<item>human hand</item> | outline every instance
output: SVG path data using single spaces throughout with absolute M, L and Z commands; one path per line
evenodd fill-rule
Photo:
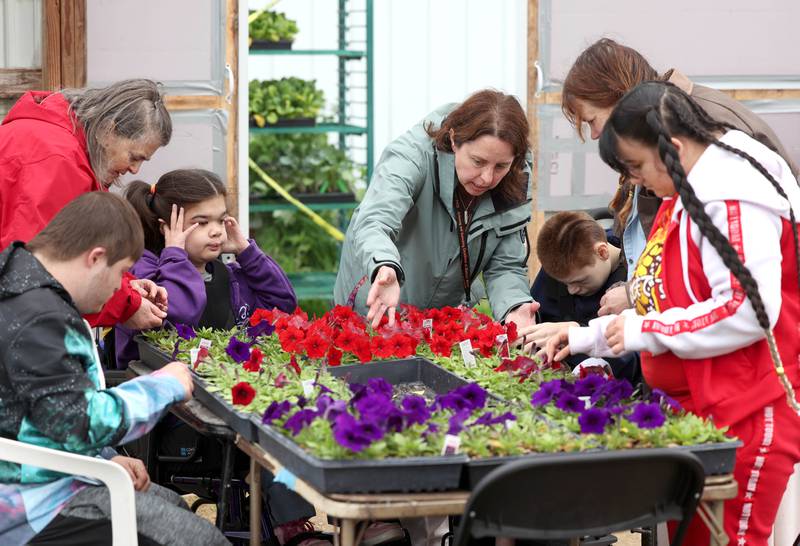
M 628 297 L 626 285 L 623 284 L 609 289 L 600 299 L 600 308 L 598 311 L 598 316 L 601 316 L 615 314 L 619 314 L 624 310 L 631 307 Z
M 196 229 L 199 224 L 195 223 L 184 230 L 184 211 L 183 207 L 179 208 L 173 203 L 172 208 L 169 226 L 164 220 L 158 219 L 164 236 L 165 242 L 165 247 L 175 247 L 185 249 L 185 243 L 190 233 Z
M 243 251 L 249 246 L 249 242 L 243 233 L 236 219 L 231 216 L 227 216 L 224 221 L 227 236 L 227 240 L 222 247 L 222 252 L 227 253 L 233 253 L 237 255 Z
M 184 400 L 189 400 L 192 396 L 194 385 L 191 373 L 187 365 L 180 362 L 175 361 L 167 364 L 163 367 L 151 374 L 155 376 L 166 375 L 173 377 L 179 381 L 184 389 Z
M 557 362 L 562 360 L 571 354 L 571 352 L 568 344 L 569 340 L 569 327 L 566 327 L 553 334 L 547 342 L 544 348 L 544 352 L 549 362 Z
M 554 337 L 560 337 L 562 331 L 567 331 L 571 327 L 577 327 L 580 325 L 576 322 L 549 322 L 545 323 L 535 324 L 518 330 L 519 342 L 529 348 L 529 352 L 545 348 L 550 338 Z
M 133 482 L 134 489 L 137 491 L 147 491 L 151 482 L 149 475 L 144 464 L 141 460 L 124 456 L 116 456 L 109 459 L 123 467 L 129 474 Z
M 157 305 L 146 298 L 142 298 L 140 307 L 128 320 L 123 323 L 124 327 L 134 330 L 144 330 L 161 326 L 167 315 L 165 311 L 161 309 Z
M 624 332 L 625 318 L 623 314 L 613 319 L 606 328 L 605 335 L 608 345 L 614 354 L 619 354 L 625 351 L 624 338 Z
M 369 291 L 366 302 L 369 309 L 366 320 L 371 321 L 372 328 L 377 328 L 384 314 L 388 311 L 388 324 L 390 327 L 395 325 L 395 313 L 400 297 L 400 288 L 395 269 L 389 266 L 381 266 Z
M 130 282 L 131 287 L 137 291 L 141 296 L 154 304 L 162 311 L 166 313 L 168 304 L 168 296 L 166 288 L 159 286 L 149 279 L 132 279 Z

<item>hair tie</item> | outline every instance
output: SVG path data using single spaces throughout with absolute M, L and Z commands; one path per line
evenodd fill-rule
M 149 192 L 151 195 L 155 195 L 156 191 L 156 184 L 154 183 L 150 185 L 150 189 Z

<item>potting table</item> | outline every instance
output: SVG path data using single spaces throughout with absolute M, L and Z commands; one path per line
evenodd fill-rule
M 427 493 L 377 494 L 323 494 L 298 477 L 290 475 L 288 487 L 333 519 L 340 532 L 334 536 L 336 546 L 356 546 L 370 521 L 414 517 L 462 515 L 470 494 L 466 491 Z M 737 485 L 731 474 L 707 477 L 701 501 L 697 511 L 699 516 L 711 531 L 711 546 L 724 546 L 729 542 L 723 530 L 723 501 L 736 496 Z M 237 435 L 236 446 L 250 457 L 250 483 L 259 483 L 261 468 L 265 468 L 278 477 L 284 471 L 283 467 L 269 452 Z M 250 497 L 251 508 L 250 537 L 250 546 L 260 546 L 259 517 L 261 502 L 261 490 L 253 487 Z

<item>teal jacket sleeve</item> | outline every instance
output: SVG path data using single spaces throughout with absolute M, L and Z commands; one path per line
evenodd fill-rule
M 504 320 L 509 311 L 521 304 L 533 301 L 530 295 L 527 272 L 528 245 L 525 236 L 525 226 L 523 228 L 503 236 L 483 271 L 483 275 L 488 297 L 494 317 L 499 320 Z
M 52 448 L 95 456 L 103 447 L 116 445 L 138 437 L 150 430 L 171 404 L 183 398 L 183 389 L 176 379 L 165 376 L 151 376 L 137 379 L 111 389 L 100 389 L 99 378 L 100 370 L 95 348 L 85 324 L 77 320 L 67 321 L 62 314 L 53 312 L 40 315 L 21 328 L 10 344 L 5 356 L 6 368 L 15 393 L 24 400 L 27 409 L 18 433 L 18 440 Z
M 368 189 L 349 232 L 353 239 L 352 244 L 356 254 L 356 259 L 370 279 L 379 266 L 389 263 L 396 265 L 403 271 L 399 252 L 395 244 L 404 219 L 414 203 L 427 177 L 428 168 L 424 154 L 411 140 L 407 134 L 398 138 L 385 149 L 377 165 Z

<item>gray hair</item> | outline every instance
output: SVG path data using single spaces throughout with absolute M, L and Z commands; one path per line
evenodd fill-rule
M 164 103 L 157 83 L 147 79 L 131 79 L 117 82 L 103 88 L 67 89 L 60 91 L 70 104 L 69 110 L 74 114 L 84 130 L 92 169 L 98 177 L 103 176 L 106 170 L 107 155 L 98 138 L 111 129 L 118 136 L 133 140 L 144 138 L 153 138 L 163 147 L 169 142 L 172 132 L 172 121 Z

